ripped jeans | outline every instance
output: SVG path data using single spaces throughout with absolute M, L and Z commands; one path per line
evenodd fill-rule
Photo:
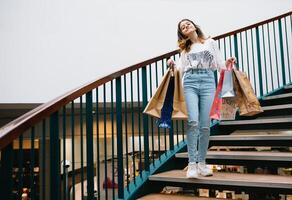
M 210 119 L 209 115 L 215 93 L 215 83 L 214 72 L 209 69 L 192 69 L 184 73 L 183 84 L 185 97 L 188 113 L 187 136 L 187 142 L 189 162 L 203 162 L 205 161 L 209 143 L 210 129 Z

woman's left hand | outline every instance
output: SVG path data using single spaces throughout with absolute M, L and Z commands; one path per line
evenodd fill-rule
M 228 65 L 236 63 L 236 58 L 235 57 L 231 57 L 227 59 L 226 62 L 226 66 L 228 66 Z

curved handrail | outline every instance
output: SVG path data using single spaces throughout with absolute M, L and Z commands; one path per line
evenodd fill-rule
M 106 76 L 97 80 L 95 80 L 75 89 L 68 92 L 48 102 L 43 104 L 23 115 L 4 126 L 0 130 L 0 150 L 10 143 L 22 133 L 30 127 L 44 118 L 57 111 L 58 109 L 84 94 L 114 79 L 130 72 L 151 64 L 179 53 L 179 50 L 175 50 L 168 53 L 159 56 L 131 66 Z M 234 31 L 230 32 L 214 37 L 215 41 L 216 40 L 242 32 L 279 19 L 288 16 L 292 14 L 292 11 L 286 13 L 255 24 L 238 29 Z

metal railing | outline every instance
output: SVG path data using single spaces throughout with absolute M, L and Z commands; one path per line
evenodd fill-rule
M 173 121 L 171 130 L 166 130 L 157 128 L 155 119 L 142 114 L 143 110 L 157 87 L 167 69 L 166 62 L 171 56 L 175 61 L 180 57 L 177 50 L 132 66 L 76 89 L 52 101 L 42 105 L 13 121 L 0 129 L 1 169 L 0 190 L 2 199 L 20 199 L 27 194 L 30 199 L 123 199 L 132 198 L 134 193 L 144 184 L 148 176 L 156 170 L 177 151 L 186 146 L 184 134 L 185 125 L 183 121 Z M 263 96 L 291 82 L 291 55 L 292 49 L 291 12 L 220 36 L 215 37 L 225 57 L 233 56 L 237 57 L 239 69 L 246 72 L 258 96 Z

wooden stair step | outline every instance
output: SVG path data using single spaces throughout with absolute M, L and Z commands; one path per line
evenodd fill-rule
M 266 100 L 270 100 L 279 99 L 292 97 L 292 93 L 288 93 L 286 94 L 282 94 L 270 96 L 264 97 L 261 99 Z
M 290 146 L 292 141 L 292 134 L 288 133 L 281 133 L 279 134 L 264 134 L 244 135 L 226 135 L 210 136 L 210 146 L 223 146 L 221 145 L 230 146 Z
M 204 177 L 200 176 L 195 179 L 190 179 L 186 178 L 186 171 L 180 170 L 172 170 L 170 171 L 164 172 L 153 175 L 149 177 L 149 181 L 155 181 L 164 182 L 165 184 L 174 183 L 185 183 L 192 184 L 209 185 L 214 185 L 242 187 L 256 187 L 260 188 L 281 189 L 287 189 L 287 190 L 292 188 L 292 176 L 267 175 L 269 174 L 251 174 L 231 173 L 215 172 L 213 176 L 208 177 Z
M 288 123 L 292 123 L 292 117 L 290 116 L 286 116 L 288 117 L 283 117 L 265 118 L 259 118 L 251 120 L 242 120 L 226 121 L 222 121 L 221 120 L 220 125 L 226 126 L 227 125 L 248 125 L 265 124 L 275 124 Z
M 261 100 L 260 98 L 260 103 L 262 107 L 264 106 L 275 105 L 290 104 L 292 99 L 292 92 L 289 91 L 291 90 L 285 89 L 287 90 L 283 92 L 287 92 L 283 94 L 277 94 L 269 96 L 263 97 Z
M 286 85 L 285 84 L 284 89 L 292 89 L 292 85 Z
M 189 196 L 185 195 L 171 194 L 151 194 L 138 198 L 138 200 L 223 200 L 223 199 L 214 198 L 200 197 L 196 197 L 188 195 Z M 224 199 L 224 200 L 228 200 L 229 199 Z
M 267 106 L 261 108 L 265 111 L 276 110 L 291 109 L 292 108 L 292 104 L 285 104 L 281 105 L 279 105 Z
M 292 162 L 292 152 L 271 152 L 251 151 L 208 151 L 206 159 L 218 159 L 223 160 L 221 159 L 228 160 L 248 160 L 267 161 L 281 161 Z M 188 155 L 186 151 L 182 153 L 175 154 L 177 158 L 188 158 Z
M 292 140 L 292 134 L 286 134 L 282 133 L 284 134 L 264 134 L 246 135 L 226 135 L 214 136 L 210 136 L 210 141 L 242 141 L 242 142 L 246 141 L 250 141 L 259 140 L 259 141 L 266 140 Z

